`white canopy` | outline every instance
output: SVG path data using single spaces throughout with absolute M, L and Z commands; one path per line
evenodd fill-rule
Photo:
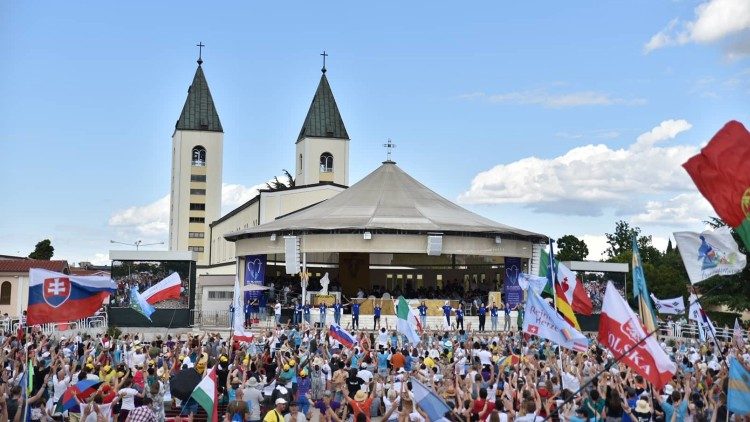
M 231 241 L 262 234 L 292 232 L 315 232 L 379 230 L 405 232 L 469 233 L 506 236 L 540 240 L 547 239 L 544 235 L 500 224 L 465 209 L 432 191 L 398 167 L 394 162 L 386 161 L 381 166 L 357 183 L 332 198 L 265 224 L 228 234 L 224 237 Z

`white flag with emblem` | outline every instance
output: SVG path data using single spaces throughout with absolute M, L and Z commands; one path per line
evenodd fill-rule
M 711 231 L 705 231 L 701 233 L 687 232 L 675 232 L 674 236 L 681 256 L 691 283 L 695 284 L 715 275 L 731 275 L 742 271 L 746 265 L 746 258 L 744 254 L 740 253 L 729 227 L 721 227 Z

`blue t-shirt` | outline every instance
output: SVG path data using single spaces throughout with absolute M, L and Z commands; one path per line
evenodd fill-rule
M 388 362 L 388 354 L 384 353 L 378 353 L 377 357 L 378 361 L 378 368 L 387 368 Z
M 464 313 L 463 309 L 456 309 L 456 319 L 463 318 Z
M 338 303 L 337 303 L 333 305 L 333 308 L 336 314 L 340 314 L 341 313 L 342 305 Z
M 251 306 L 248 302 L 246 305 L 245 303 L 244 310 L 245 314 L 250 314 L 251 312 L 252 307 Z
M 405 358 L 404 365 L 404 369 L 406 372 L 410 372 L 412 369 L 412 358 L 410 355 L 406 355 Z
M 321 314 L 325 314 L 327 307 L 325 304 L 321 304 L 320 306 L 319 304 L 319 309 Z
M 356 315 L 357 316 L 359 315 L 360 305 L 361 304 L 354 303 L 356 304 L 352 304 L 352 315 Z
M 495 306 L 494 306 L 490 308 L 490 312 L 492 317 L 497 317 L 498 315 L 498 308 Z
M 308 315 L 310 314 L 310 310 L 311 308 L 309 304 L 305 304 L 303 310 L 304 310 L 304 314 Z
M 295 313 L 299 314 L 302 313 L 302 305 L 298 304 L 295 307 Z
M 380 317 L 381 315 L 381 307 L 377 306 L 375 307 L 374 308 L 374 316 L 376 317 Z
M 677 416 L 676 420 L 680 421 L 684 420 L 687 409 L 687 404 L 688 404 L 686 400 L 682 400 L 675 410 L 673 404 L 670 404 L 665 401 L 660 404 L 665 415 L 665 421 L 671 421 L 673 415 L 676 410 Z
M 418 308 L 420 317 L 421 316 L 426 316 L 427 314 L 427 306 L 425 305 L 420 305 Z
M 485 315 L 486 313 L 486 307 L 482 306 L 481 305 L 478 309 L 478 315 Z
M 451 314 L 452 308 L 452 307 L 448 305 L 444 305 L 442 308 L 445 316 L 449 316 Z
M 510 306 L 506 303 L 504 307 L 504 312 L 506 316 L 510 314 L 511 310 Z

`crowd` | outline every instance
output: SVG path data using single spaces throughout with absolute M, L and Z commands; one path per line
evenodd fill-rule
M 71 338 L 19 332 L 5 332 L 1 337 L 3 374 L 0 389 L 0 420 L 21 421 L 27 380 L 30 376 L 29 420 L 142 421 L 191 420 L 198 412 L 198 403 L 183 392 L 214 369 L 222 421 L 303 422 L 314 416 L 325 422 L 368 422 L 376 416 L 387 422 L 429 422 L 433 406 L 415 395 L 417 385 L 424 386 L 448 403 L 448 411 L 440 416 L 450 421 L 540 421 L 549 416 L 551 420 L 580 421 L 704 421 L 743 420 L 739 417 L 727 418 L 727 358 L 732 354 L 750 365 L 750 349 L 736 349 L 731 344 L 680 340 L 660 343 L 679 366 L 677 374 L 663 389 L 657 390 L 621 363 L 613 362 L 613 355 L 594 341 L 585 353 L 560 349 L 550 342 L 514 331 L 477 332 L 471 328 L 442 331 L 424 330 L 416 347 L 388 326 L 376 331 L 352 331 L 357 344 L 347 349 L 325 330 L 304 323 L 279 325 L 273 330 L 257 334 L 253 343 L 240 343 L 214 332 L 197 335 L 172 333 L 145 341 L 143 334 L 122 334 L 119 338 L 81 334 Z M 94 387 L 73 396 L 75 407 L 63 410 L 60 403 L 70 403 L 65 390 L 83 380 L 95 381 Z

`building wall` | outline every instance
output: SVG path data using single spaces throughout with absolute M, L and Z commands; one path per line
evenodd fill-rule
M 347 186 L 349 185 L 349 140 L 343 139 L 321 138 L 304 138 L 296 144 L 296 153 L 295 157 L 296 167 L 296 174 L 297 186 L 314 184 L 324 181 L 328 181 Z M 334 157 L 333 167 L 333 171 L 329 173 L 320 171 L 320 157 L 324 152 L 328 152 Z
M 206 286 L 202 287 L 202 292 L 201 309 L 204 314 L 218 312 L 229 312 L 229 308 L 232 302 L 233 286 L 229 285 L 227 286 Z M 223 295 L 222 298 L 217 297 L 211 298 L 213 292 Z
M 226 241 L 223 236 L 229 233 L 248 228 L 253 227 L 258 225 L 258 211 L 259 203 L 255 202 L 246 208 L 238 212 L 238 213 L 215 225 L 211 228 L 210 261 L 210 265 L 234 261 L 236 256 L 235 251 L 235 243 Z
M 28 299 L 28 294 L 29 282 L 28 273 L 5 273 L 0 275 L 0 290 L 5 282 L 9 282 L 11 287 L 10 302 L 9 304 L 0 304 L 0 315 L 7 313 L 11 317 L 17 317 L 21 315 L 23 310 L 27 309 Z
M 170 199 L 170 228 L 169 249 L 175 251 L 184 251 L 193 248 L 203 248 L 203 252 L 198 251 L 198 263 L 208 263 L 209 224 L 219 218 L 221 210 L 221 198 L 223 151 L 223 133 L 217 132 L 176 130 L 173 136 L 172 173 Z M 199 145 L 206 149 L 205 166 L 192 166 L 192 149 Z M 205 204 L 205 210 L 190 210 L 190 203 Z M 207 177 L 205 182 L 191 181 L 191 175 Z M 205 195 L 191 195 L 191 189 L 205 189 Z M 188 237 L 190 232 L 204 234 L 203 238 Z M 203 218 L 203 222 L 190 222 L 190 217 Z
M 287 191 L 261 192 L 260 209 L 260 224 L 262 224 L 273 221 L 280 216 L 285 215 L 330 198 L 344 190 L 344 189 L 337 186 L 329 185 L 321 185 L 302 189 L 295 189 Z

